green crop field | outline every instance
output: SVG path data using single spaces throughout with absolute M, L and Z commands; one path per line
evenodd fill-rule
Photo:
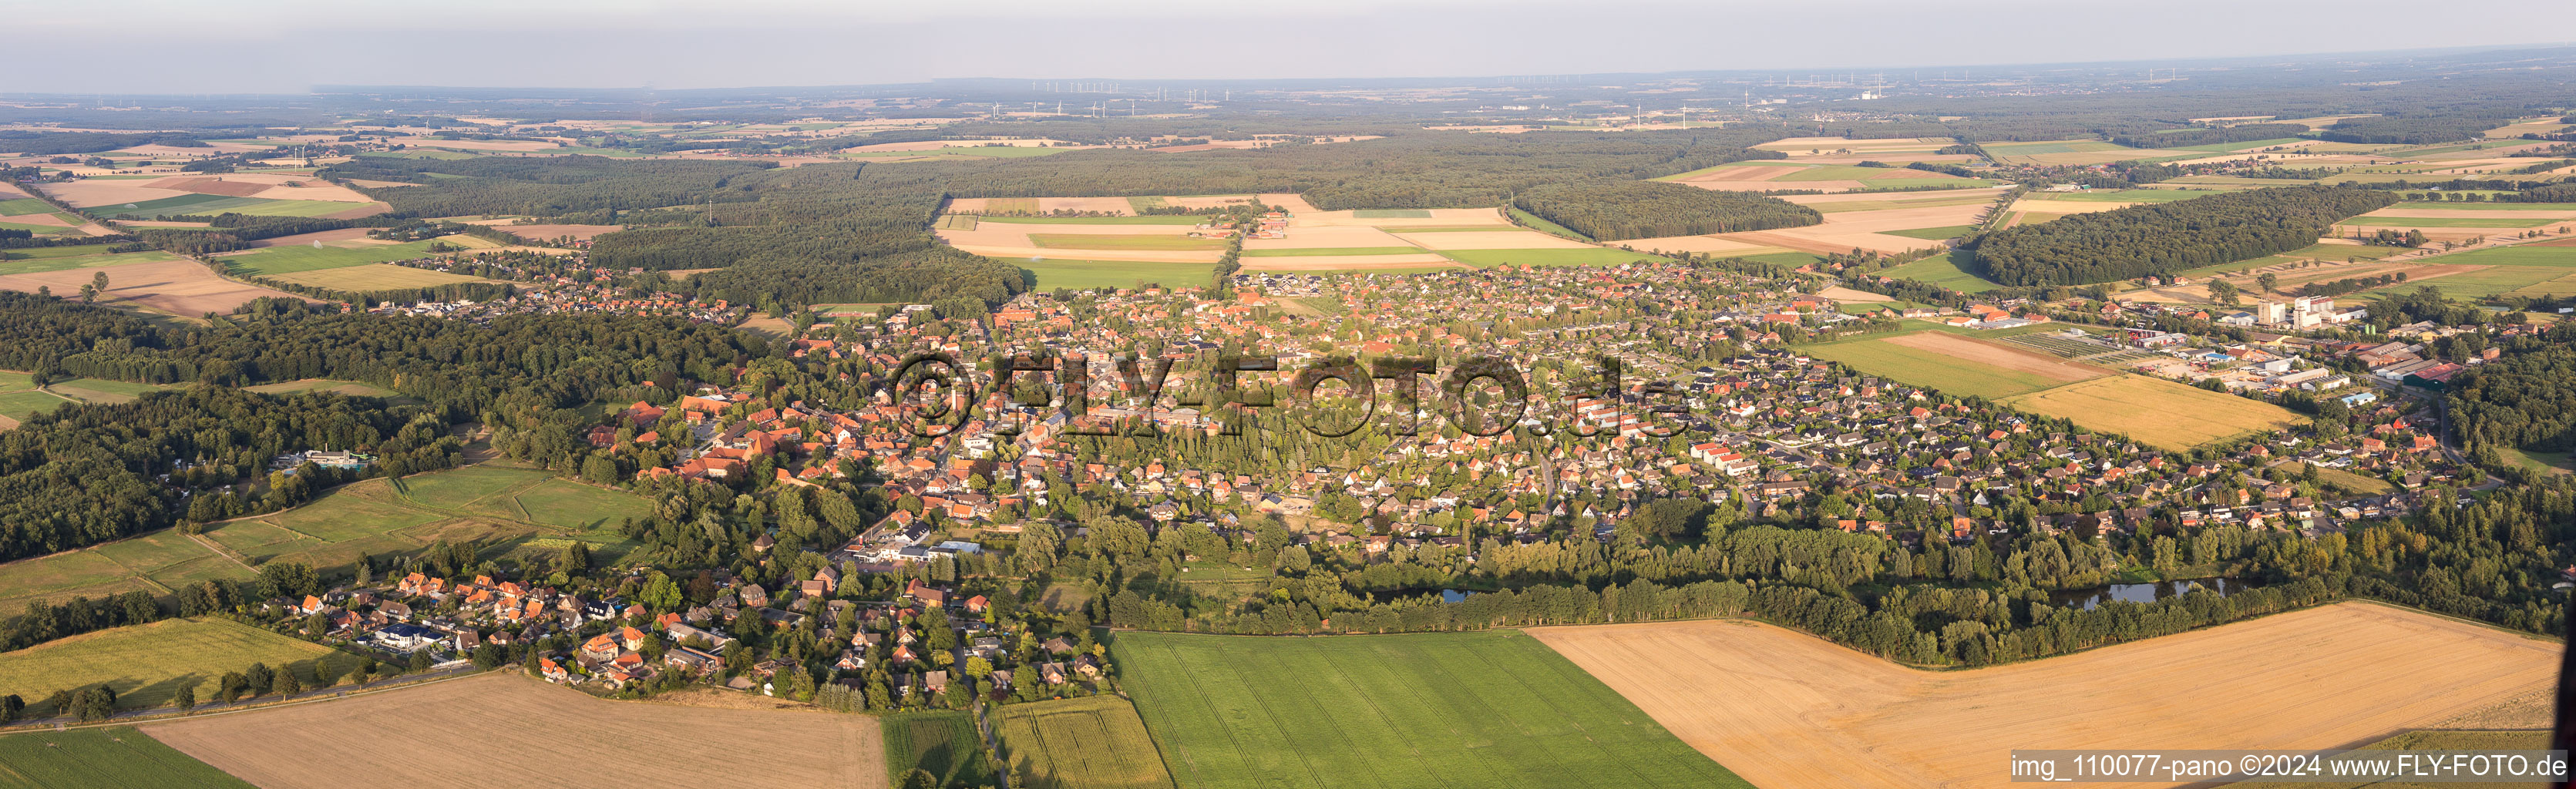
M 2476 265 L 2538 267 L 2566 270 L 2576 270 L 2576 246 L 2542 246 L 2524 245 L 2520 246 L 2490 248 L 2443 256 L 2437 259 L 2441 265 Z
M 77 235 L 82 233 L 75 228 L 52 225 L 44 225 L 25 223 L 0 221 L 0 230 L 24 230 L 34 235 L 40 236 L 47 235 Z
M 1131 288 L 1140 282 L 1161 284 L 1168 287 L 1206 286 L 1213 280 L 1214 265 L 1210 263 L 1182 263 L 1049 258 L 997 258 L 1032 272 L 1036 277 L 1034 289 L 1047 292 L 1059 288 Z
M 963 712 L 939 711 L 891 715 L 882 719 L 883 742 L 890 783 L 900 781 L 902 776 L 914 769 L 922 769 L 941 777 L 940 786 L 986 786 L 994 779 L 972 716 Z
M 1033 233 L 1028 236 L 1034 246 L 1049 248 L 1108 250 L 1204 251 L 1225 249 L 1229 242 L 1220 239 L 1180 236 L 1120 234 L 1046 233 Z
M 434 239 L 389 245 L 342 248 L 338 247 L 280 246 L 217 258 L 239 275 L 268 276 L 404 260 L 430 256 L 429 248 Z
M 1957 225 L 1953 226 L 1900 230 L 1883 231 L 1885 234 L 1932 240 L 1943 240 L 1958 237 L 1976 228 L 1972 225 Z
M 50 214 L 55 210 L 52 204 L 40 199 L 32 198 L 14 198 L 12 199 L 0 199 L 0 216 L 12 216 Z
M 1264 257 L 1325 257 L 1418 254 L 1428 251 L 1418 247 L 1363 247 L 1355 248 L 1262 249 L 1258 250 L 1246 249 L 1240 255 L 1245 258 Z
M 1983 179 L 1965 179 L 1945 177 L 1877 177 L 1863 180 L 1864 188 L 1854 191 L 1865 192 L 1885 190 L 1909 190 L 1920 187 L 1939 187 L 1964 188 L 1993 186 L 1995 182 Z M 1922 172 L 1909 169 L 1901 169 L 1894 172 L 1905 173 Z
M 2407 201 L 2394 207 L 2409 209 L 2499 211 L 2522 211 L 2561 214 L 2576 213 L 2576 203 L 2527 203 L 2447 201 Z M 2463 192 L 2445 192 L 2442 194 L 2454 194 Z
M 1195 216 L 1157 215 L 1153 216 L 1054 217 L 984 217 L 981 222 L 1007 224 L 1086 224 L 1109 225 L 1197 225 L 1205 222 L 1206 218 Z
M 1 250 L 0 275 L 22 274 L 113 266 L 137 263 L 169 262 L 182 259 L 170 253 L 157 250 L 148 250 L 124 253 L 107 253 L 103 244 L 21 250 Z M 27 253 L 39 251 L 53 252 L 57 250 L 87 251 L 85 255 L 54 254 L 50 255 L 32 255 Z M 57 295 L 74 295 L 78 288 L 69 288 Z M 117 286 L 111 276 L 111 287 Z
M 1910 262 L 1885 270 L 1883 274 L 1890 277 L 1913 280 L 1941 286 L 1966 293 L 1977 293 L 2002 288 L 2000 284 L 1986 279 L 1975 273 L 1973 253 L 1965 251 L 1955 251 L 1946 255 L 1938 255 Z
M 1131 197 L 1127 198 L 1131 210 L 1141 214 L 1147 211 L 1168 207 L 1168 202 L 1165 198 L 1157 196 L 1149 197 Z
M 254 789 L 252 785 L 182 753 L 129 726 L 37 732 L 0 736 L 0 789 L 132 789 L 139 786 L 160 789 Z
M 1814 357 L 1839 362 L 1862 372 L 1955 395 L 1971 395 L 1992 399 L 2033 392 L 2063 385 L 2065 381 L 1948 355 L 1888 343 L 1883 340 L 1902 334 L 1890 334 L 1843 341 L 1799 346 L 1800 350 Z
M 2033 195 L 2027 199 L 2072 201 L 2079 202 L 2172 202 L 2219 194 L 2220 192 L 2212 190 L 2152 189 L 2124 189 L 2120 190 L 2093 190 L 2071 193 L 2044 193 Z
M 198 700 L 211 700 L 223 672 L 244 670 L 253 663 L 265 663 L 273 668 L 292 666 L 309 685 L 316 661 L 328 661 L 335 675 L 343 675 L 359 661 L 355 655 L 224 619 L 172 619 L 81 634 L 0 655 L 0 693 L 17 694 L 28 701 L 31 718 L 55 714 L 43 699 L 57 689 L 74 689 L 104 683 L 117 690 L 119 709 L 142 709 L 166 705 L 181 686 L 196 686 Z
M 2442 265 L 2469 265 L 2486 267 L 2431 278 L 2391 284 L 2373 292 L 2410 292 L 2423 287 L 2431 287 L 2452 298 L 2472 300 L 2505 294 L 2540 296 L 2576 294 L 2576 247 L 2550 247 L 2525 245 L 2484 249 L 2442 256 L 2427 262 Z
M 35 415 L 49 412 L 69 402 L 63 398 L 40 391 L 22 390 L 0 393 L 0 417 L 23 421 Z
M 2266 431 L 2306 422 L 2305 417 L 2270 403 L 2210 391 L 2173 381 L 2140 375 L 2123 374 L 2074 383 L 2002 400 L 2015 409 L 2067 419 L 2090 429 L 2126 435 L 2141 442 L 2180 452 L 2254 431 Z
M 1994 202 L 2000 193 L 1978 189 L 1966 194 L 1945 191 L 1920 193 L 1934 195 L 1930 197 L 1902 198 L 1892 195 L 1882 200 L 1842 201 L 1811 204 L 1807 206 L 1822 213 L 1893 210 L 1915 208 L 1986 204 Z M 1957 181 L 1963 186 L 1970 185 L 1971 181 Z
M 1172 789 L 1173 780 L 1134 706 L 1116 695 L 1081 698 L 1013 705 L 1001 708 L 996 726 L 1005 764 L 1016 773 L 1024 771 L 1035 778 L 1031 785 L 1059 789 Z
M 2064 153 L 2083 153 L 2134 150 L 2105 141 L 2089 140 L 2068 140 L 2068 141 L 2016 143 L 1990 143 L 1983 146 L 1990 154 L 2000 157 Z
M 382 263 L 373 263 L 345 267 L 309 270 L 277 275 L 277 280 L 355 293 L 383 290 L 419 288 L 461 283 L 491 281 L 478 277 Z
M 1187 789 L 1322 787 L 1750 787 L 1747 783 L 1670 734 L 1625 699 L 1535 639 L 1511 630 L 1484 632 L 1302 638 L 1241 637 L 1137 632 L 1117 634 L 1112 645 L 1123 679 L 1178 785 Z
M 1645 260 L 1662 261 L 1662 257 L 1644 253 L 1633 253 L 1615 249 L 1593 247 L 1566 249 L 1457 250 L 1438 253 L 1459 262 L 1482 268 L 1504 265 L 1533 266 L 1561 266 L 1614 265 Z

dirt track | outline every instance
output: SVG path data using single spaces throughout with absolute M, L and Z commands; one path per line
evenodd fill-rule
M 456 787 L 466 789 L 612 784 L 638 786 L 880 787 L 886 782 L 876 717 L 819 712 L 728 709 L 598 700 L 506 671 L 348 699 L 148 725 L 142 729 L 157 739 L 263 789 L 341 789 L 359 785 Z
M 2021 664 L 1968 671 L 1934 672 L 1904 668 L 1794 631 L 1737 620 L 1541 628 L 1527 631 L 1613 687 L 1678 736 L 1760 787 L 1983 787 L 2004 785 L 2006 752 L 2015 748 L 2317 748 L 2357 743 L 2448 720 L 2475 720 L 2492 727 L 2544 726 L 2548 707 L 2528 701 L 2554 684 L 2559 644 L 2391 607 L 2355 601 Z

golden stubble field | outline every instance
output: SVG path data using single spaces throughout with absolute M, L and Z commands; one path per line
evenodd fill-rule
M 2504 729 L 2546 726 L 2560 644 L 2392 607 L 2349 602 L 2020 664 L 1950 673 L 1909 669 L 1794 631 L 1742 620 L 1537 628 L 1528 631 L 1618 691 L 1674 734 L 1760 787 L 1984 787 L 2005 785 L 2011 748 L 2318 749 L 2377 740 L 2405 729 L 2445 724 Z
M 601 700 L 507 671 L 345 699 L 147 725 L 146 734 L 263 789 L 337 789 L 366 785 L 509 789 L 608 783 L 648 786 L 879 787 L 887 782 L 877 718 L 824 712 L 731 709 Z

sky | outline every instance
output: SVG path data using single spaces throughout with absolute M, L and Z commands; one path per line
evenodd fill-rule
M 1731 69 L 1833 69 L 2141 60 L 2576 41 L 2576 3 L 2565 0 L 2337 0 L 2328 14 L 2308 0 L 2120 0 L 1294 0 L 1278 4 L 1103 0 L 441 0 L 227 0 L 89 0 L 48 3 L 13 0 L 5 17 L 11 44 L 0 56 L 0 93 L 294 93 L 319 85 L 683 88 L 901 83 L 942 77 L 1087 78 L 1130 80 L 1481 76 Z

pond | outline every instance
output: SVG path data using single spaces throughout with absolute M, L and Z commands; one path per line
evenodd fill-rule
M 2091 610 L 2104 603 L 2115 601 L 2148 603 L 2185 593 L 2195 585 L 2225 596 L 2260 587 L 2259 582 L 2233 578 L 2208 578 L 2146 583 L 2117 584 L 2081 589 L 2058 590 L 2050 592 L 2051 605 Z

